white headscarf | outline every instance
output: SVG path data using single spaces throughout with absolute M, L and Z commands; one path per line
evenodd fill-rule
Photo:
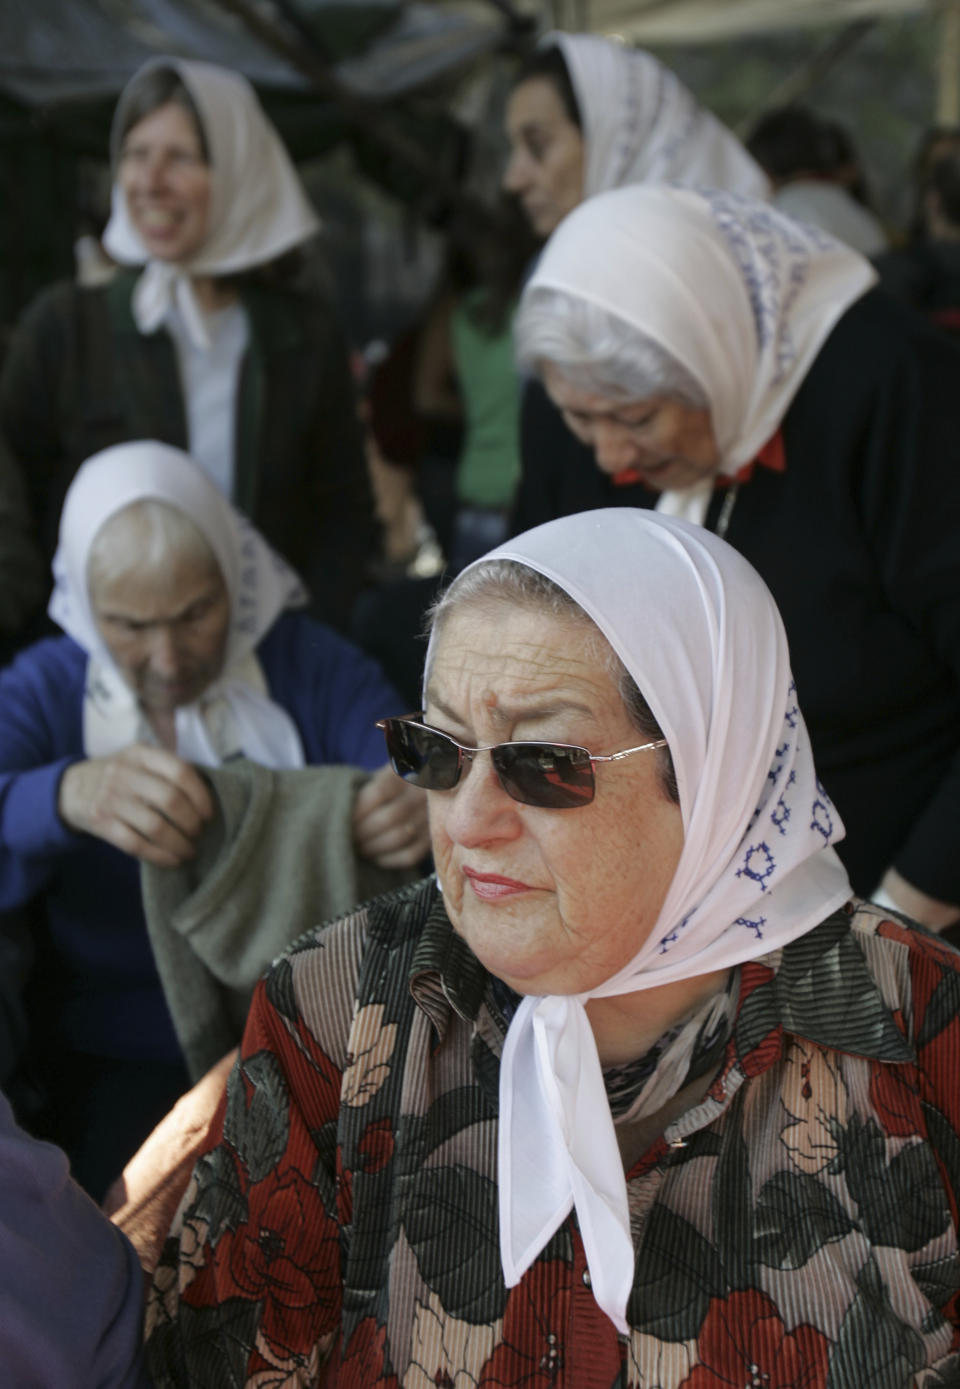
M 55 585 L 48 611 L 53 620 L 89 654 L 83 714 L 84 750 L 88 757 L 107 755 L 152 735 L 134 693 L 123 680 L 97 628 L 90 602 L 87 575 L 91 546 L 106 520 L 130 504 L 151 497 L 183 511 L 207 540 L 220 567 L 230 600 L 230 620 L 222 671 L 196 702 L 176 709 L 177 753 L 186 760 L 211 767 L 238 755 L 277 769 L 304 766 L 302 742 L 292 718 L 272 700 L 254 650 L 285 608 L 304 605 L 307 595 L 298 577 L 262 538 L 254 527 L 224 499 L 187 455 L 178 449 L 152 440 L 113 446 L 89 458 L 79 469 L 66 495 L 53 567 Z
M 140 332 L 153 332 L 162 322 L 175 302 L 191 337 L 198 346 L 209 346 L 209 335 L 191 286 L 191 277 L 235 274 L 271 260 L 314 235 L 321 227 L 281 140 L 263 112 L 252 86 L 242 75 L 216 65 L 173 58 L 157 58 L 141 67 L 121 96 L 114 119 L 110 146 L 115 174 L 120 156 L 126 96 L 144 72 L 157 68 L 172 68 L 180 76 L 199 112 L 210 159 L 211 191 L 208 233 L 202 246 L 191 260 L 177 264 L 151 259 L 129 216 L 125 197 L 115 177 L 111 216 L 102 240 L 110 254 L 122 264 L 147 265 L 134 290 L 133 311 Z
M 558 33 L 547 34 L 542 45 L 560 48 L 569 73 L 580 111 L 586 158 L 584 198 L 627 184 L 646 182 L 697 185 L 728 189 L 759 200 L 768 197 L 771 189 L 767 177 L 738 139 L 710 112 L 701 107 L 678 78 L 651 55 L 597 35 Z
M 581 204 L 563 221 L 547 243 L 523 296 L 528 302 L 542 286 L 560 290 L 605 309 L 665 349 L 690 372 L 706 393 L 723 473 L 732 476 L 773 436 L 819 351 L 842 314 L 878 280 L 875 270 L 863 257 L 819 229 L 795 222 L 768 205 L 723 192 L 637 185 L 608 192 Z M 662 495 L 659 510 L 702 521 L 712 480 L 694 488 Z M 696 494 L 694 507 L 686 507 L 691 493 Z
M 525 997 L 509 1025 L 500 1070 L 499 1189 L 502 1264 L 508 1286 L 516 1284 L 570 1211 L 575 1206 L 597 1301 L 622 1332 L 634 1273 L 626 1184 L 592 1030 L 583 1005 L 590 998 L 630 993 L 732 967 L 781 947 L 813 927 L 851 896 L 846 874 L 831 844 L 843 835 L 842 823 L 816 776 L 805 724 L 797 706 L 783 626 L 771 595 L 753 568 L 725 542 L 696 526 L 638 509 L 621 508 L 577 514 L 548 523 L 508 542 L 482 559 L 514 559 L 556 581 L 596 623 L 638 685 L 669 743 L 677 778 L 684 831 L 684 846 L 658 920 L 631 962 L 607 982 L 581 995 Z

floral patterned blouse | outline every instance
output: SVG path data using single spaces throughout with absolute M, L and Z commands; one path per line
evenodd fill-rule
M 741 967 L 737 1011 L 722 1062 L 704 1097 L 670 1123 L 627 1174 L 637 1263 L 626 1337 L 619 1334 L 592 1297 L 581 1238 L 571 1216 L 514 1289 L 505 1288 L 499 1260 L 496 1185 L 497 1076 L 502 1037 L 486 973 L 449 925 L 433 879 L 385 897 L 301 939 L 258 986 L 238 1064 L 158 1266 L 148 1309 L 148 1360 L 156 1386 L 373 1389 L 888 1389 L 960 1385 L 960 1263 L 956 1230 L 960 1189 L 960 954 L 931 935 L 854 903 L 783 949 Z

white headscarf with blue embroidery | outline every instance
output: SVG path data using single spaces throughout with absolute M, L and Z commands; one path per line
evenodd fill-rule
M 541 288 L 561 291 L 606 310 L 666 350 L 690 372 L 706 394 L 722 473 L 731 476 L 752 460 L 776 432 L 823 344 L 845 311 L 878 280 L 868 260 L 818 228 L 797 222 L 767 205 L 731 193 L 637 184 L 604 193 L 577 206 L 551 236 L 526 287 L 518 313 L 518 336 L 522 337 L 523 312 Z M 710 477 L 689 490 L 661 494 L 659 510 L 701 521 L 714 483 Z M 566 372 L 576 385 L 576 370 Z
M 53 568 L 55 584 L 48 611 L 53 620 L 89 654 L 83 712 L 84 753 L 89 757 L 109 755 L 137 741 L 156 741 L 133 691 L 126 685 L 99 632 L 91 606 L 87 578 L 90 553 L 99 531 L 110 518 L 134 502 L 154 498 L 185 513 L 206 539 L 219 566 L 229 595 L 231 614 L 222 671 L 194 703 L 176 708 L 177 755 L 199 765 L 216 766 L 239 755 L 276 769 L 303 767 L 305 760 L 300 735 L 291 717 L 271 697 L 255 649 L 285 608 L 303 606 L 308 596 L 297 575 L 267 544 L 252 525 L 225 500 L 188 455 L 174 447 L 150 440 L 113 446 L 89 458 L 76 473 L 65 499 Z
M 547 524 L 505 543 L 484 559 L 512 559 L 549 577 L 574 599 L 600 629 L 642 691 L 667 740 L 675 766 L 685 843 L 658 920 L 632 961 L 614 977 L 582 996 L 525 997 L 509 1025 L 500 1070 L 499 1189 L 502 1264 L 508 1285 L 514 1286 L 575 1206 L 597 1301 L 622 1332 L 635 1270 L 625 1180 L 593 1034 L 583 1005 L 591 998 L 626 994 L 725 969 L 769 953 L 813 928 L 852 895 L 847 875 L 831 845 L 844 834 L 841 821 L 817 777 L 804 721 L 797 704 L 783 624 L 767 587 L 746 560 L 718 537 L 692 524 L 638 509 L 622 508 L 576 514 Z
M 767 176 L 735 135 L 698 102 L 673 72 L 648 53 L 598 35 L 557 31 L 546 34 L 540 46 L 560 49 L 579 105 L 585 154 L 584 197 L 627 184 L 647 182 L 717 187 L 760 199 L 770 196 Z

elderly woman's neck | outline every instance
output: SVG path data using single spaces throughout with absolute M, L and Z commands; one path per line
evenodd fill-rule
M 238 297 L 237 291 L 232 282 L 210 276 L 198 276 L 191 279 L 191 285 L 197 302 L 202 311 L 211 313 L 228 306 L 236 301 Z
M 591 999 L 586 1005 L 586 1013 L 594 1033 L 601 1065 L 605 1067 L 624 1065 L 644 1055 L 671 1026 L 726 986 L 729 970 L 721 970 L 634 993 Z

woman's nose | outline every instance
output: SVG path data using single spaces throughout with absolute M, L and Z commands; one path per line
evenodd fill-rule
M 181 657 L 178 644 L 173 633 L 159 626 L 151 635 L 150 656 L 150 665 L 154 674 L 163 679 L 174 679 L 179 672 Z
M 474 847 L 495 839 L 513 838 L 521 827 L 518 803 L 512 799 L 500 784 L 487 752 L 476 753 L 465 768 L 460 781 L 450 793 L 441 793 L 446 803 L 445 825 L 449 837 L 465 847 Z
M 604 471 L 619 471 L 636 461 L 636 449 L 628 433 L 621 426 L 598 419 L 592 423 L 592 443 L 597 463 Z
M 166 179 L 167 161 L 161 153 L 157 152 L 148 154 L 136 164 L 134 176 L 141 190 L 152 191 L 163 185 Z
M 509 157 L 502 176 L 502 188 L 509 193 L 522 193 L 529 183 L 528 170 L 528 162 L 524 157 L 522 151 L 514 150 Z

